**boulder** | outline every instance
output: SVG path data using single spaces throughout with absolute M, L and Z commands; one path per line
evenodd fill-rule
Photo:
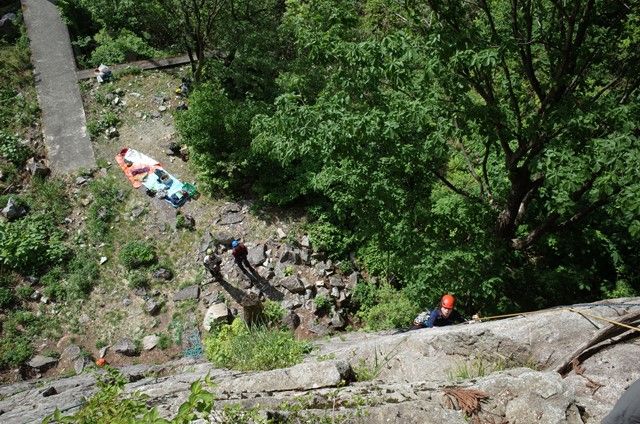
M 79 357 L 80 357 L 81 353 L 81 348 L 75 344 L 71 344 L 64 349 L 60 357 L 60 361 L 73 361 Z
M 308 236 L 308 235 L 304 234 L 302 238 L 300 244 L 301 246 L 305 248 L 309 248 L 310 246 L 310 240 Z
M 9 221 L 13 221 L 23 217 L 28 213 L 27 208 L 19 204 L 14 201 L 13 197 L 9 197 L 6 205 L 1 212 L 4 217 Z
M 284 309 L 288 309 L 290 310 L 298 308 L 304 304 L 304 297 L 299 295 L 294 295 L 290 296 L 286 296 L 288 297 L 281 303 L 281 305 Z
M 154 298 L 149 298 L 145 303 L 145 311 L 151 315 L 155 315 L 160 312 L 163 303 Z
M 359 278 L 358 272 L 354 271 L 348 276 L 347 283 L 346 287 L 350 290 L 354 289 L 358 282 L 358 278 Z
M 220 212 L 219 225 L 230 225 L 239 223 L 244 220 L 244 216 L 241 212 L 241 206 L 235 203 L 231 203 L 221 207 Z
M 293 331 L 294 330 L 299 326 L 301 321 L 299 316 L 295 313 L 291 311 L 288 313 L 282 318 L 281 323 L 283 326 L 288 328 Z
M 73 361 L 73 368 L 76 374 L 81 374 L 83 371 L 87 363 L 87 359 L 83 357 L 79 357 Z
M 296 276 L 290 276 L 284 278 L 279 281 L 278 285 L 283 287 L 289 291 L 293 293 L 305 293 L 305 288 L 301 280 Z
M 157 345 L 160 339 L 157 335 L 153 334 L 155 335 L 149 335 L 145 336 L 142 340 L 142 346 L 143 350 L 148 351 L 154 349 Z
M 57 364 L 58 359 L 51 357 L 41 355 L 37 355 L 31 359 L 28 363 L 29 366 L 39 371 L 43 371 Z
M 210 231 L 209 233 L 211 238 L 216 244 L 225 246 L 230 248 L 231 243 L 235 237 L 233 234 L 223 231 Z M 206 251 L 206 247 L 204 250 Z
M 163 268 L 159 268 L 153 272 L 153 277 L 156 279 L 170 280 L 173 278 L 173 274 L 170 270 Z
M 121 340 L 113 346 L 113 350 L 118 353 L 128 356 L 135 356 L 139 353 L 135 344 L 130 338 L 126 338 Z
M 200 294 L 200 288 L 196 284 L 192 286 L 186 287 L 174 294 L 173 300 L 175 302 L 187 300 L 198 299 Z
M 208 331 L 210 331 L 213 323 L 218 322 L 227 322 L 230 316 L 229 311 L 225 303 L 219 302 L 217 303 L 213 303 L 207 310 L 203 322 L 203 327 Z
M 265 245 L 261 244 L 256 245 L 256 246 L 248 248 L 248 259 L 251 264 L 255 265 L 259 265 L 263 263 L 266 259 L 265 252 Z
M 333 276 L 329 278 L 329 282 L 330 286 L 339 288 L 343 288 L 346 286 L 345 282 L 339 277 L 337 276 Z
M 302 263 L 302 261 L 299 254 L 296 252 L 290 249 L 285 249 L 281 255 L 280 259 L 280 263 L 285 264 L 298 265 Z

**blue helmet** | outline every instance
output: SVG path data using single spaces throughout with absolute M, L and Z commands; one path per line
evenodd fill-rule
M 239 241 L 237 240 L 233 240 L 231 244 L 232 248 L 234 248 L 238 246 L 239 245 Z

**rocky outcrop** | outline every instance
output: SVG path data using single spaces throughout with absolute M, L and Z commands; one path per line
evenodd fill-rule
M 149 396 L 149 404 L 156 405 L 163 416 L 171 417 L 188 395 L 190 383 L 209 374 L 215 382 L 216 410 L 208 419 L 212 422 L 223 422 L 220 411 L 225 404 L 239 404 L 245 407 L 258 407 L 275 417 L 283 402 L 298 403 L 307 414 L 322 416 L 348 416 L 349 422 L 386 423 L 470 422 L 455 399 L 474 393 L 481 393 L 480 409 L 472 414 L 480 422 L 595 424 L 610 410 L 624 389 L 640 377 L 640 367 L 637 362 L 638 341 L 622 334 L 622 341 L 606 340 L 589 355 L 585 355 L 580 367 L 564 378 L 554 370 L 609 323 L 593 316 L 615 320 L 633 311 L 640 311 L 640 299 L 619 299 L 580 306 L 573 311 L 563 308 L 548 310 L 500 321 L 405 332 L 372 333 L 351 333 L 316 343 L 316 349 L 300 364 L 290 368 L 261 372 L 241 373 L 217 369 L 208 363 L 183 360 L 158 366 L 130 366 L 120 370 L 131 382 L 125 387 L 128 392 L 139 391 Z M 67 413 L 75 411 L 96 389 L 94 375 L 83 375 L 46 382 L 25 382 L 0 388 L 0 420 L 7 424 L 38 422 L 57 407 Z

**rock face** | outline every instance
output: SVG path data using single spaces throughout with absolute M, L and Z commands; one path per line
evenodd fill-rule
M 210 363 L 182 360 L 161 365 L 140 365 L 122 368 L 121 372 L 131 381 L 126 387 L 127 392 L 137 391 L 149 396 L 149 404 L 157 405 L 162 417 L 174 417 L 181 403 L 187 398 L 190 384 L 208 374 L 214 381 L 215 411 L 202 422 L 225 422 L 221 411 L 225 405 L 241 405 L 247 408 L 256 407 L 275 415 L 284 402 L 304 402 L 303 413 L 325 419 L 335 417 L 337 422 L 364 423 L 423 423 L 442 422 L 460 424 L 471 422 L 531 424 L 535 423 L 564 424 L 598 424 L 627 387 L 640 377 L 637 355 L 640 341 L 627 337 L 613 344 L 609 339 L 592 349 L 584 356 L 578 373 L 572 371 L 564 378 L 555 370 L 610 323 L 584 316 L 568 309 L 555 309 L 504 320 L 406 332 L 366 333 L 347 333 L 335 338 L 316 341 L 316 347 L 304 362 L 293 367 L 268 371 L 243 373 L 213 368 Z M 97 390 L 93 373 L 40 383 L 26 382 L 0 387 L 0 421 L 7 424 L 39 422 L 56 408 L 71 411 Z M 640 297 L 582 305 L 575 308 L 594 316 L 615 320 L 632 312 L 640 312 Z M 482 395 L 481 408 L 469 418 L 459 409 L 456 396 L 470 396 L 469 392 Z

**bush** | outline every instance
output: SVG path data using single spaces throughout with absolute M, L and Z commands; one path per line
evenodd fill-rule
M 133 241 L 126 244 L 121 251 L 119 257 L 123 265 L 129 270 L 151 265 L 155 263 L 157 260 L 156 254 L 153 247 L 143 242 L 137 241 Z
M 131 271 L 128 276 L 129 286 L 131 289 L 135 289 L 144 288 L 148 287 L 149 280 L 145 274 L 139 271 Z
M 88 211 L 87 229 L 91 237 L 96 240 L 103 240 L 108 239 L 110 228 L 117 215 L 119 207 L 124 199 L 124 192 L 118 189 L 115 178 L 109 177 L 97 179 L 91 181 L 89 187 L 94 199 Z
M 284 315 L 285 311 L 279 302 L 268 300 L 263 303 L 263 314 L 264 324 L 268 327 L 276 327 L 281 325 L 281 321 Z
M 4 131 L 0 129 L 0 157 L 4 158 L 15 165 L 16 167 L 21 168 L 32 153 L 29 147 L 21 143 L 21 141 L 15 136 L 8 134 Z
M 101 64 L 116 64 L 139 59 L 146 59 L 159 56 L 159 52 L 148 45 L 145 40 L 127 30 L 122 30 L 116 38 L 111 37 L 104 29 L 94 36 L 98 46 L 91 55 L 90 62 L 92 66 L 98 66 Z
M 406 327 L 410 325 L 420 309 L 416 303 L 407 297 L 404 292 L 396 290 L 388 284 L 384 284 L 376 288 L 369 295 L 376 299 L 373 304 L 365 304 L 356 315 L 364 321 L 365 328 L 369 330 L 379 330 Z
M 32 356 L 34 351 L 28 338 L 24 336 L 17 336 L 13 337 L 9 336 L 4 336 L 0 341 L 0 369 L 5 369 L 11 367 L 16 367 L 22 364 Z
M 68 268 L 66 290 L 66 295 L 67 299 L 73 299 L 86 298 L 90 293 L 100 276 L 97 259 L 87 252 L 81 252 L 69 263 Z
M 157 345 L 159 349 L 164 350 L 168 349 L 172 344 L 172 340 L 170 335 L 166 333 L 162 333 L 159 337 L 158 343 Z
M 8 309 L 14 305 L 16 298 L 12 289 L 5 287 L 0 287 L 0 309 Z
M 322 311 L 326 311 L 330 308 L 331 304 L 331 300 L 326 295 L 320 294 L 314 298 L 314 303 L 316 307 L 317 310 Z
M 250 328 L 240 318 L 236 318 L 231 325 L 224 324 L 216 330 L 212 330 L 212 334 L 204 340 L 206 357 L 217 366 L 244 371 L 255 370 L 267 370 L 288 367 L 301 362 L 304 354 L 309 352 L 311 347 L 308 343 L 296 340 L 290 331 L 271 329 L 264 327 L 256 327 Z
M 34 213 L 20 220 L 12 222 L 0 222 L 0 264 L 24 274 L 60 263 L 67 257 L 70 251 L 63 242 L 63 234 L 52 222 L 50 218 L 41 213 Z

